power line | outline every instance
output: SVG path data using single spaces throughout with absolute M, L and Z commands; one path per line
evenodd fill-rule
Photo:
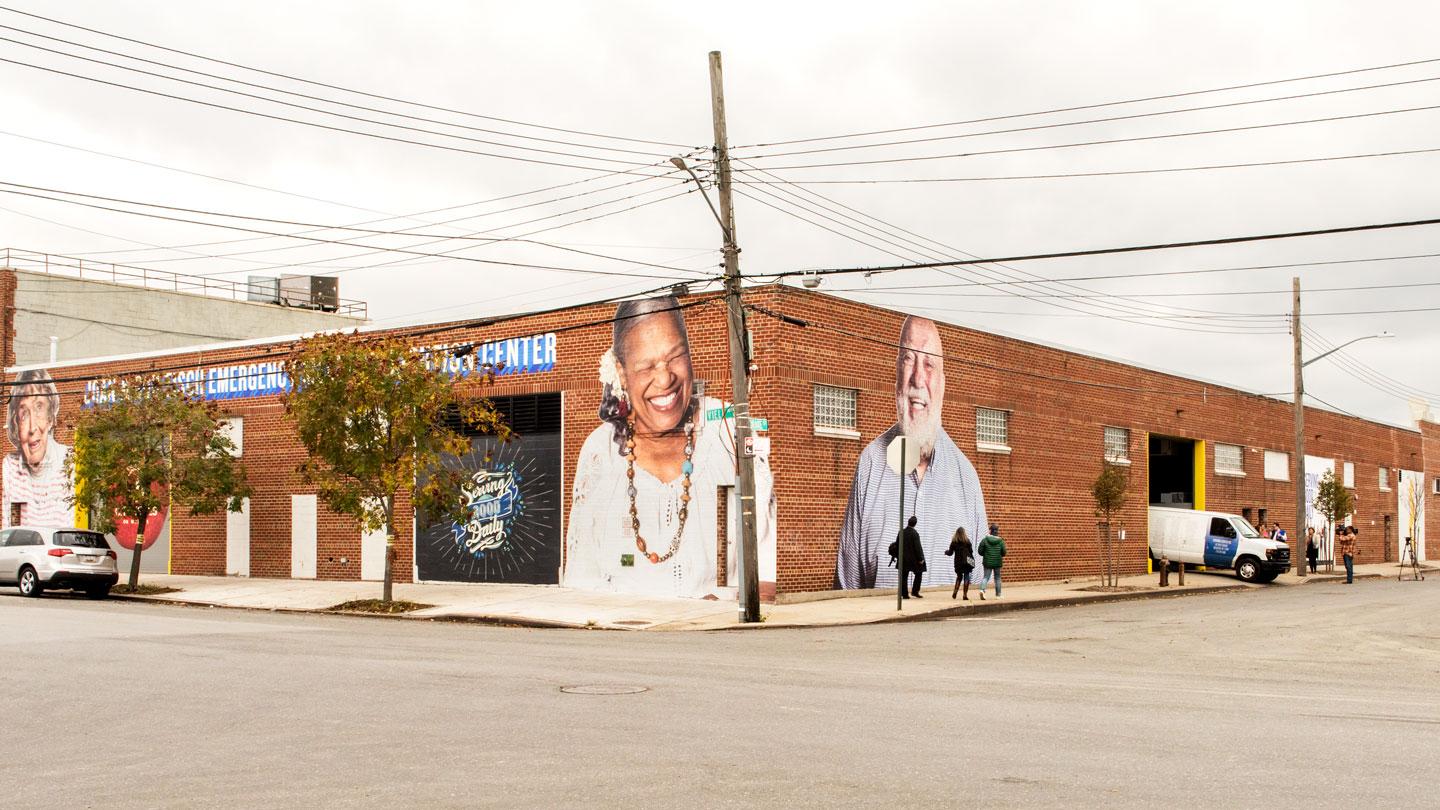
M 1036 254 L 1028 254 L 992 259 L 976 259 L 889 266 L 788 271 L 764 276 L 776 280 L 805 274 L 822 275 L 883 272 L 1006 262 L 1013 262 L 1106 255 L 1253 242 L 1384 230 L 1440 224 L 1440 218 L 1418 220 L 1256 235 L 1144 245 Z
M 412 115 L 338 100 L 324 96 L 303 93 L 190 68 L 56 37 L 21 28 L 0 24 L 0 28 L 33 37 L 173 70 L 272 92 L 395 117 L 525 140 L 653 157 L 669 157 L 655 152 L 630 149 L 622 147 L 600 146 L 579 142 L 539 137 L 456 123 L 439 119 Z M 136 69 L 53 50 L 0 36 L 0 41 L 5 41 L 71 58 L 76 58 L 126 70 Z M 140 71 L 134 71 L 185 83 L 193 83 L 186 80 Z M 236 92 L 225 88 L 210 88 L 226 92 Z
M 927 143 L 1001 134 L 1009 134 L 1140 119 L 1160 116 L 1222 109 L 1388 88 L 1440 81 L 1440 77 L 1426 77 L 1399 81 L 1337 89 L 1176 109 L 1029 126 L 913 139 L 768 153 L 750 158 L 791 156 Z
M 1440 258 L 1440 253 L 1430 253 L 1353 259 L 1320 261 L 1183 270 L 1140 272 L 1136 273 L 1059 277 L 1050 280 L 1057 282 L 1111 280 L 1192 275 L 1278 269 L 1285 269 L 1431 258 Z M 870 288 L 878 291 L 928 289 L 978 286 L 989 286 L 976 282 L 966 283 L 901 285 Z
M 313 196 L 185 169 L 72 145 L 0 129 L 0 135 L 94 155 L 201 178 L 292 197 L 371 213 L 384 215 L 388 218 L 406 218 L 384 212 L 330 199 Z
M 862 178 L 770 181 L 746 179 L 737 179 L 736 184 L 753 185 L 772 185 L 778 182 L 799 185 L 850 185 L 981 182 L 1060 179 L 1162 174 L 1305 164 L 1424 154 L 1440 152 L 1440 148 L 1423 148 L 1419 149 L 1387 151 L 1307 158 L 1145 169 L 1018 175 L 1005 175 L 929 178 Z
M 1210 94 L 1246 89 L 1408 67 L 1440 62 L 1440 58 L 1424 59 L 1281 79 L 1247 83 L 1200 90 L 1186 91 L 1114 101 L 987 117 L 942 123 L 892 128 L 839 135 L 777 141 L 732 147 L 738 149 L 778 146 L 862 137 L 958 126 L 1095 109 Z
M 0 63 L 7 63 L 55 74 L 152 95 L 269 119 L 399 143 L 403 143 L 454 152 L 535 164 L 594 171 L 611 171 L 602 167 L 591 166 L 489 152 L 352 129 L 222 104 L 135 86 L 12 59 L 0 57 Z M 645 174 L 631 169 L 622 173 Z
M 974 258 L 979 258 L 962 250 L 895 225 L 802 186 L 795 186 L 800 192 L 822 201 L 821 205 L 849 220 L 876 230 L 880 230 L 836 209 L 837 207 L 860 215 L 904 236 L 897 237 L 925 251 L 921 255 L 933 258 L 936 251 L 916 240 L 923 240 L 939 247 L 942 255 L 952 259 L 957 254 Z M 1019 268 L 997 263 L 994 273 L 1006 282 L 1031 286 L 1044 290 L 1054 288 L 1079 290 L 1086 293 L 1093 291 L 1071 284 L 1058 283 Z M 1000 284 L 993 283 L 994 279 L 984 267 L 977 267 L 976 272 L 986 274 L 986 281 L 975 282 L 1012 296 L 1030 298 L 1029 291 L 1020 292 L 1008 290 Z M 1123 314 L 1133 311 L 1154 312 L 1154 307 L 1139 307 L 1106 301 L 1096 305 L 1103 309 Z M 1181 331 L 1212 331 L 1171 324 L 1158 324 L 1139 321 L 1141 325 Z M 1050 301 L 1040 301 L 1058 309 L 1080 312 L 1088 310 Z M 764 176 L 783 183 L 784 179 L 771 172 L 759 170 Z M 1013 280 L 1015 276 L 1030 276 L 1034 281 Z M 943 274 L 957 278 L 955 274 L 947 270 L 940 270 Z M 1238 331 L 1233 325 L 1224 330 L 1231 333 Z M 794 198 L 799 196 L 787 190 L 781 189 Z M 1168 309 L 1187 309 L 1168 305 Z
M 518 145 L 386 121 L 320 108 L 197 81 L 53 49 L 0 35 L 0 41 L 33 49 L 59 56 L 213 91 L 348 120 L 490 146 L 556 156 L 633 166 L 645 165 L 632 159 L 622 159 L 576 153 L 531 146 Z M 173 70 L 193 73 L 239 84 L 317 100 L 336 105 L 353 107 L 357 106 L 309 95 L 296 93 L 161 63 L 150 60 L 62 40 L 57 40 L 74 46 L 96 50 L 147 63 L 162 65 Z M 405 118 L 411 117 L 366 107 L 356 107 Z M 642 152 L 645 157 L 656 157 L 655 153 Z M 8 26 L 0 25 L 0 29 L 20 30 Z M 582 148 L 603 149 L 607 147 L 587 147 L 581 144 Z M 461 126 L 436 121 L 447 126 Z M 45 36 L 23 31 L 33 36 Z
M 1417 398 L 1440 401 L 1440 394 L 1416 387 L 1384 374 L 1374 367 L 1355 358 L 1346 350 L 1341 349 L 1330 356 L 1334 364 L 1349 375 L 1370 385 L 1385 389 L 1402 398 Z M 1334 349 L 1340 346 L 1309 325 L 1302 324 L 1302 334 L 1316 343 L 1323 349 Z
M 1106 293 L 1035 293 L 1028 296 L 1034 298 L 1091 299 L 1143 299 L 1166 298 L 1220 297 L 1267 295 L 1292 295 L 1292 289 L 1276 289 L 1268 290 L 1216 291 L 1124 294 Z M 966 298 L 1004 298 L 1008 296 L 991 293 L 954 292 L 937 291 L 934 287 L 942 287 L 950 285 L 913 285 L 908 288 L 895 287 L 846 289 L 836 292 L 862 292 L 903 296 L 962 296 Z M 1336 287 L 1306 288 L 1305 294 L 1417 288 L 1440 286 L 1440 282 L 1414 282 L 1410 283 L 1359 285 Z
M 318 275 L 329 275 L 394 266 L 414 267 L 419 265 L 445 261 L 461 251 L 482 247 L 496 243 L 483 243 L 474 245 L 464 245 L 429 255 L 428 259 L 403 258 L 385 262 L 347 267 L 324 271 Z M 528 231 L 517 236 L 528 236 L 610 217 L 679 198 L 694 191 L 688 188 L 682 188 L 665 196 L 633 204 L 626 207 L 578 219 Z M 645 192 L 580 208 L 536 218 L 472 234 L 492 232 L 587 210 L 648 195 L 659 189 Z M 242 272 L 256 272 L 313 266 L 318 262 L 298 262 L 250 269 L 245 271 L 220 271 L 211 275 L 219 276 L 231 275 Z M 385 248 L 378 248 L 317 261 L 339 261 L 392 252 Z M 410 244 L 411 248 L 449 241 L 443 238 Z M 342 240 L 336 243 L 356 247 L 356 242 Z
M 447 241 L 472 241 L 485 243 L 506 242 L 530 244 L 602 259 L 661 269 L 678 270 L 667 265 L 617 257 L 576 248 L 564 247 L 544 242 L 510 237 L 490 237 L 445 235 L 418 233 L 408 230 L 399 232 L 344 226 L 338 226 L 181 207 L 29 185 L 0 181 L 0 186 L 30 190 L 156 209 L 208 216 L 306 228 L 314 231 L 349 231 L 369 236 L 409 236 Z M 60 198 L 41 197 L 64 202 Z
M 276 237 L 302 239 L 322 244 L 349 245 L 353 243 L 298 234 L 286 234 L 228 224 L 207 222 L 139 211 L 134 211 L 75 200 L 49 196 L 7 188 L 0 188 L 0 193 L 43 199 L 118 213 L 189 224 L 221 228 Z M 641 274 L 631 274 L 607 271 L 503 261 L 456 255 L 450 256 L 414 251 L 401 248 L 375 248 L 382 251 L 432 258 L 452 258 L 456 260 L 493 265 L 576 273 L 662 279 L 669 277 Z
M 852 161 L 766 166 L 769 170 L 791 170 L 904 163 L 1064 149 L 1103 145 L 1173 139 L 1185 137 L 1241 132 L 1320 123 L 1327 123 L 1434 110 L 1440 109 L 1440 105 L 1427 105 L 1334 116 L 1180 132 L 1032 146 L 982 150 L 970 152 Z M 762 155 L 749 157 L 748 160 L 759 160 L 767 157 Z
M 807 219 L 787 210 L 758 199 L 742 190 L 736 188 L 736 193 L 782 212 L 823 229 L 868 246 L 874 247 L 892 255 L 898 255 L 891 251 L 878 247 L 824 225 Z M 1092 316 L 1112 317 L 1122 320 L 1133 316 L 1123 309 L 1118 309 L 1118 312 L 1098 313 L 1049 301 L 1042 300 L 1037 302 L 1076 313 Z M 1185 325 L 1148 323 L 1143 320 L 1132 322 L 1148 326 L 1154 326 L 1182 331 L 1197 331 L 1214 332 L 1215 330 L 1194 327 Z M 1223 332 L 1232 334 L 1242 331 L 1253 331 L 1255 327 L 1230 323 Z M 1004 283 L 1032 285 L 1040 286 L 1044 281 L 1034 281 L 1012 280 Z M 1028 292 L 1011 292 L 1010 296 L 1025 299 L 1033 298 Z M 996 289 L 1005 289 L 994 282 L 978 281 L 972 283 L 984 286 L 992 286 Z M 1113 310 L 1117 310 L 1118 306 L 1106 303 L 1106 307 Z M 866 292 L 863 290 L 846 290 L 841 292 Z M 824 217 L 834 222 L 839 222 L 830 217 Z M 897 244 L 886 239 L 890 244 Z M 968 312 L 979 312 L 972 310 Z
M 313 245 L 284 245 L 276 247 L 220 254 L 192 254 L 185 256 L 132 261 L 141 264 L 161 264 L 179 261 L 191 261 L 193 257 L 245 261 L 267 266 L 245 270 L 221 271 L 196 275 L 223 275 L 300 267 L 326 267 L 328 262 L 369 255 L 384 251 L 373 251 L 309 262 L 277 264 L 237 258 L 242 256 L 302 249 Z M 642 177 L 603 187 L 477 214 L 471 214 L 428 224 L 442 226 L 497 215 L 595 194 L 664 177 L 674 173 L 673 169 L 655 178 Z M 517 193 L 480 201 L 415 213 L 405 218 L 411 218 L 465 208 L 591 182 L 622 173 L 612 172 L 607 174 L 526 192 Z M 184 253 L 184 248 L 263 241 L 273 237 L 248 237 L 241 239 L 213 241 L 166 247 Z M 636 198 L 652 191 L 630 195 L 520 223 L 532 222 Z M 406 245 L 412 248 L 445 241 L 440 238 Z M 106 255 L 111 253 L 132 251 L 100 251 L 73 255 Z M 382 219 L 356 223 L 352 225 L 367 225 L 388 220 Z M 473 231 L 464 235 L 473 236 L 500 229 L 489 231 Z M 346 272 L 353 269 L 367 269 L 363 266 L 359 268 L 338 268 L 338 272 Z M 317 233 L 327 229 L 321 228 L 299 233 Z M 400 229 L 395 233 L 404 234 L 415 229 Z M 530 235 L 549 229 L 540 229 L 524 235 Z
M 398 216 L 391 216 L 349 224 L 364 226 L 397 219 L 410 219 L 503 201 L 590 183 L 618 174 L 628 173 L 611 171 L 607 173 L 530 190 Z M 561 201 L 645 181 L 651 177 L 644 177 L 612 186 L 501 210 L 454 219 L 437 223 L 426 223 L 432 225 L 442 225 L 543 204 Z M 164 247 L 172 250 L 176 249 L 264 241 L 270 237 L 247 237 L 239 239 L 204 242 Z M 91 256 L 138 252 L 134 250 L 74 252 L 68 255 Z M 668 171 L 654 177 L 662 178 L 674 172 Z
M 476 118 L 544 130 L 584 136 L 677 148 L 696 148 L 682 144 L 612 135 L 550 126 L 486 115 L 362 91 L 227 61 L 71 23 L 5 6 L 0 6 L 0 10 L 70 28 L 216 64 L 360 96 Z
M 1264 398 L 1271 398 L 1277 395 L 1246 392 L 1235 390 L 1214 390 L 1207 384 L 1199 382 L 1194 383 L 1201 390 L 1154 389 L 1051 375 L 1025 368 L 1002 366 L 978 360 L 972 357 L 943 352 L 929 353 L 948 361 L 996 372 L 1019 375 L 1047 381 L 1123 392 L 1203 397 L 1216 396 L 1234 396 Z M 900 343 L 860 333 L 837 326 L 813 320 L 799 318 L 761 306 L 747 304 L 747 309 L 769 316 L 786 324 L 802 328 L 816 328 L 870 343 L 896 349 L 903 348 Z M 1100 360 L 1122 366 L 1127 365 L 1118 361 L 1107 361 L 1087 355 L 1078 355 L 1090 359 Z M 1062 350 L 1054 349 L 1059 354 Z

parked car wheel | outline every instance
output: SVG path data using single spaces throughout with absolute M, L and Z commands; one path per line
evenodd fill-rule
M 18 585 L 20 593 L 24 596 L 29 597 L 39 597 L 43 591 L 43 586 L 40 581 L 37 574 L 33 568 L 27 566 L 21 569 L 18 579 Z
M 85 588 L 85 594 L 87 598 L 97 600 L 107 598 L 110 590 L 110 585 L 98 585 Z
M 1236 563 L 1236 569 L 1237 577 L 1242 581 L 1248 583 L 1253 583 L 1259 581 L 1261 576 L 1261 570 L 1258 560 L 1252 557 L 1243 557 Z

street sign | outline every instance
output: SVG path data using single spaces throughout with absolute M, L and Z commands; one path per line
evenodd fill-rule
M 767 437 L 745 436 L 744 455 L 748 457 L 757 455 L 768 456 L 770 451 L 770 439 Z
M 906 441 L 906 437 L 902 435 L 892 439 L 887 449 L 887 465 L 898 475 L 903 476 L 913 472 L 920 462 L 920 443 L 912 438 Z
M 734 419 L 734 414 L 733 407 L 728 406 L 722 409 L 718 407 L 706 410 L 705 415 L 706 421 L 716 421 Z M 759 432 L 768 431 L 768 419 L 756 417 L 750 416 L 750 426 L 752 431 Z

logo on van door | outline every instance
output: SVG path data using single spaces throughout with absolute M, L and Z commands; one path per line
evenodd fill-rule
M 1234 525 L 1225 518 L 1216 517 L 1212 519 L 1210 528 L 1207 534 L 1204 551 L 1204 562 L 1205 566 L 1228 567 L 1232 565 L 1238 551 L 1239 539 Z

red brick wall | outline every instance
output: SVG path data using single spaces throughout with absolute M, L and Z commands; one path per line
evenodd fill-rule
M 15 363 L 14 341 L 15 337 L 15 300 L 17 285 L 17 275 L 12 269 L 0 268 L 0 357 L 7 368 Z
M 1123 570 L 1135 574 L 1146 570 L 1148 433 L 1205 441 L 1206 508 L 1234 512 L 1261 508 L 1293 533 L 1295 517 L 1293 484 L 1263 479 L 1263 450 L 1291 451 L 1294 412 L 1289 404 L 1199 382 L 960 327 L 940 325 L 947 377 L 943 425 L 980 474 L 989 519 L 1000 523 L 1010 549 L 1005 570 L 1016 579 L 1089 576 L 1098 570 L 1096 519 L 1089 487 L 1102 468 L 1104 425 L 1130 429 L 1132 492 L 1118 522 L 1128 530 L 1122 553 Z M 858 455 L 869 441 L 895 423 L 894 363 L 903 314 L 790 288 L 768 288 L 755 294 L 758 304 L 810 323 L 804 328 L 752 313 L 752 321 L 769 321 L 759 353 L 763 381 L 778 378 L 775 388 L 757 384 L 755 414 L 770 418 L 780 502 L 780 591 L 804 591 L 831 587 L 839 529 Z M 1377 467 L 1406 465 L 1423 454 L 1419 433 L 1307 408 L 1307 454 L 1355 462 L 1356 525 L 1362 526 L 1359 562 L 1383 561 L 1382 515 L 1395 513 L 1394 493 L 1379 493 Z M 859 389 L 860 440 L 813 435 L 812 394 L 816 382 Z M 978 453 L 975 440 L 975 407 L 1009 410 L 1009 454 Z M 1242 445 L 1246 476 L 1233 478 L 1214 473 L 1214 442 Z
M 1292 484 L 1263 480 L 1263 449 L 1289 451 L 1293 427 L 1289 404 L 1156 372 L 958 327 L 941 325 L 947 380 L 944 427 L 977 468 L 991 519 L 1000 523 L 1011 549 L 1006 571 L 1014 580 L 1095 575 L 1097 569 L 1096 522 L 1088 489 L 1101 467 L 1104 425 L 1130 429 L 1132 492 L 1118 521 L 1128 530 L 1121 556 L 1125 572 L 1144 572 L 1149 433 L 1205 440 L 1207 508 L 1232 512 L 1262 507 L 1289 529 L 1295 528 Z M 839 528 L 859 454 L 868 441 L 894 424 L 894 358 L 902 314 L 800 290 L 766 287 L 747 292 L 747 302 L 811 322 L 802 328 L 752 310 L 747 316 L 754 339 L 753 414 L 769 419 L 779 510 L 778 539 L 779 591 L 825 590 L 832 586 Z M 596 425 L 600 394 L 596 363 L 611 339 L 613 306 L 606 305 L 427 335 L 419 344 L 482 341 L 557 330 L 557 367 L 545 373 L 501 377 L 485 394 L 499 396 L 563 391 L 563 512 L 568 516 L 572 470 L 581 445 Z M 255 492 L 251 502 L 251 573 L 255 576 L 290 576 L 290 495 L 307 491 L 295 471 L 302 450 L 276 396 L 220 403 L 225 412 L 244 417 L 244 460 Z M 1426 470 L 1425 459 L 1440 459 L 1440 426 L 1427 426 L 1427 435 L 1311 409 L 1307 411 L 1307 453 L 1354 462 L 1361 563 L 1384 560 L 1382 515 L 1395 513 L 1395 493 L 1378 492 L 1378 465 Z M 251 347 L 55 368 L 63 396 L 60 437 L 68 444 L 85 379 L 164 367 L 217 365 L 258 359 L 267 347 Z M 708 395 L 730 400 L 725 312 L 713 297 L 685 311 L 697 379 L 706 380 Z M 173 569 L 177 573 L 222 574 L 225 566 L 225 516 L 192 517 L 179 505 L 172 525 Z M 329 511 L 319 504 L 318 577 L 356 580 L 360 565 L 360 532 L 354 521 Z M 815 436 L 811 398 L 816 382 L 859 388 L 860 440 Z M 977 405 L 1010 410 L 1010 454 L 977 453 L 974 420 Z M 408 495 L 397 504 L 397 581 L 411 579 L 413 530 Z M 1215 475 L 1212 447 L 1216 441 L 1244 446 L 1246 476 L 1239 478 Z M 1431 537 L 1440 537 L 1440 507 L 1427 513 Z M 288 346 L 272 345 L 272 358 L 283 356 Z M 478 394 L 476 382 L 460 383 Z

